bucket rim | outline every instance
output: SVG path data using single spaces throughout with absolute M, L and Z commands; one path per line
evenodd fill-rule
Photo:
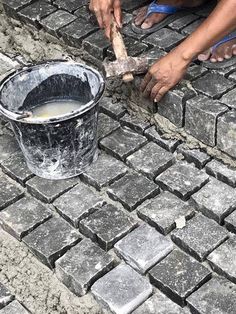
M 83 114 L 93 108 L 99 101 L 102 97 L 105 91 L 105 80 L 103 75 L 97 70 L 92 67 L 82 63 L 71 60 L 65 59 L 53 59 L 51 60 L 46 60 L 38 62 L 25 65 L 20 68 L 15 70 L 5 77 L 0 83 L 0 113 L 11 121 L 12 120 L 18 122 L 29 124 L 49 124 L 62 122 Z M 51 64 L 55 64 L 59 63 L 66 63 L 82 67 L 92 72 L 98 77 L 100 84 L 98 91 L 94 98 L 84 105 L 83 110 L 70 112 L 70 113 L 55 117 L 46 119 L 41 119 L 43 118 L 37 119 L 27 120 L 27 118 L 20 118 L 21 114 L 18 114 L 4 108 L 3 104 L 1 100 L 1 94 L 4 87 L 12 78 L 22 73 L 27 72 L 33 69 L 43 65 Z

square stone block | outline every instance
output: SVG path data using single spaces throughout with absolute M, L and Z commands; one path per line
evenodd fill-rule
M 58 8 L 63 9 L 72 13 L 74 11 L 83 6 L 88 4 L 88 0 L 65 0 L 67 1 L 61 0 L 55 0 L 54 3 Z
M 83 40 L 83 48 L 91 55 L 97 59 L 101 61 L 106 57 L 106 53 L 108 48 L 110 47 L 110 43 L 106 37 L 105 36 L 103 30 L 100 30 L 96 32 L 90 35 L 90 36 Z
M 216 179 L 221 181 L 233 187 L 234 189 L 236 186 L 236 168 L 231 168 L 228 166 L 216 160 L 213 160 L 207 164 L 206 167 L 206 172 L 210 175 L 214 176 Z
M 132 116 L 128 113 L 124 115 L 120 120 L 121 125 L 124 126 L 128 127 L 141 134 L 143 134 L 145 130 L 149 127 L 150 127 L 150 123 L 136 116 Z
M 197 168 L 202 169 L 211 159 L 211 157 L 204 152 L 203 152 L 199 149 L 190 149 L 188 148 L 183 144 L 179 146 L 178 145 L 177 152 L 182 154 L 189 163 L 193 162 Z
M 229 216 L 225 218 L 225 225 L 228 230 L 234 233 L 236 233 L 236 211 L 233 211 Z
M 100 112 L 104 113 L 108 115 L 112 118 L 118 120 L 124 115 L 126 111 L 125 104 L 124 104 L 121 102 L 113 102 L 113 99 L 109 97 L 103 97 L 103 98 L 100 102 Z
M 9 135 L 3 135 L 1 136 L 0 147 L 0 163 L 1 163 L 5 160 L 9 158 L 15 153 L 20 150 L 17 142 L 14 137 L 13 137 Z
M 30 314 L 30 312 L 25 309 L 26 308 L 22 306 L 21 303 L 20 303 L 16 300 L 14 300 L 14 301 L 10 303 L 2 309 L 0 310 L 0 314 Z
M 236 90 L 234 87 L 234 89 L 223 95 L 221 99 L 219 100 L 223 103 L 232 109 L 236 109 Z
M 101 139 L 107 136 L 120 127 L 120 123 L 117 121 L 113 119 L 107 115 L 102 113 L 100 113 L 98 117 L 98 139 Z
M 2 309 L 4 307 L 14 299 L 14 297 L 6 287 L 1 283 L 0 284 L 0 309 Z

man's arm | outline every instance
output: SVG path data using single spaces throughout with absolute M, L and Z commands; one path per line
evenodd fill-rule
M 208 49 L 225 36 L 236 29 L 236 0 L 220 0 L 214 10 L 206 20 L 188 37 L 178 46 L 167 55 L 158 61 L 150 68 L 143 81 L 140 89 L 143 91 L 144 95 L 149 96 L 156 101 L 159 101 L 165 93 L 177 84 L 183 77 L 191 61 L 196 58 L 199 54 Z

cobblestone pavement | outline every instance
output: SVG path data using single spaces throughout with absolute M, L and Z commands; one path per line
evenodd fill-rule
M 167 139 L 156 126 L 129 113 L 122 102 L 113 102 L 112 97 L 104 97 L 100 104 L 99 125 L 99 158 L 80 177 L 59 181 L 46 180 L 33 175 L 27 168 L 18 146 L 8 123 L 1 119 L 0 138 L 0 213 L 1 233 L 0 280 L 11 292 L 0 285 L 0 314 L 14 313 L 71 314 L 112 312 L 122 314 L 130 313 L 141 314 L 167 313 L 235 314 L 236 302 L 236 169 L 228 166 L 199 149 L 190 149 L 178 139 Z M 198 78 L 192 83 L 199 92 L 197 96 L 185 88 L 169 93 L 167 105 L 175 103 L 176 113 L 168 111 L 181 127 L 183 120 L 183 112 L 190 117 L 186 126 L 193 132 L 200 132 L 195 137 L 210 145 L 215 145 L 216 127 L 234 112 L 221 102 L 209 99 L 219 98 L 229 90 L 234 91 L 234 69 L 219 74 L 195 65 L 191 69 L 189 79 Z M 40 22 L 50 34 L 57 35 L 59 31 L 67 43 L 80 46 L 83 40 L 84 49 L 102 59 L 109 51 L 109 45 L 98 37 L 101 33 L 87 20 L 88 25 L 81 30 L 82 18 L 86 19 L 85 1 L 47 1 L 13 0 L 6 3 L 7 14 L 38 27 Z M 130 49 L 140 49 L 134 56 L 151 48 L 150 43 L 153 39 L 158 48 L 170 49 L 196 26 L 207 11 L 200 11 L 180 18 L 159 33 L 168 39 L 157 42 L 153 34 L 132 45 Z M 0 76 L 18 66 L 19 59 L 0 54 Z M 223 84 L 205 85 L 206 79 L 213 79 Z M 128 26 L 124 31 L 130 39 L 132 35 Z M 44 306 L 37 308 L 39 295 Z M 205 96 L 200 95 L 203 88 L 209 88 Z M 231 128 L 221 124 L 222 133 Z M 130 1 L 130 11 L 137 1 Z M 126 13 L 126 22 L 130 21 L 131 15 Z M 196 104 L 194 99 L 199 101 L 199 113 Z M 160 107 L 164 116 L 164 104 Z M 230 146 L 230 151 L 235 148 L 235 144 Z M 76 28 L 76 35 L 70 34 Z M 217 124 L 219 116 L 222 121 Z

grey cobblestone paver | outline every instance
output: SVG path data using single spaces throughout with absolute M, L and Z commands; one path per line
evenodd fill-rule
M 180 199 L 171 193 L 166 191 L 153 198 L 150 200 L 145 201 L 142 205 L 137 208 L 137 212 L 139 217 L 153 226 L 160 232 L 165 235 L 174 229 L 176 225 L 176 220 L 184 217 L 186 220 L 192 218 L 194 215 L 194 208 L 189 204 L 184 202 Z
M 116 121 L 107 115 L 102 113 L 100 113 L 98 119 L 98 139 L 101 139 L 107 136 L 120 127 L 120 123 L 117 121 Z
M 0 163 L 12 156 L 12 154 L 17 153 L 15 152 L 19 151 L 19 147 L 17 143 L 15 138 L 9 135 L 5 135 L 1 136 L 0 147 Z
M 203 261 L 206 257 L 210 253 L 223 242 L 228 238 L 228 233 L 223 227 L 219 227 L 216 222 L 200 214 L 191 219 L 184 228 L 176 231 L 172 232 L 171 236 L 174 242 L 182 249 L 200 261 Z
M 60 0 L 56 0 L 52 2 L 58 7 L 58 8 L 63 9 L 67 11 L 72 12 L 83 6 L 87 4 L 87 0 L 70 0 L 66 1 Z
M 236 191 L 231 187 L 223 183 L 212 178 L 208 184 L 206 185 L 199 191 L 191 197 L 192 200 L 196 206 L 198 210 L 199 210 L 205 215 L 215 220 L 220 223 L 222 223 L 225 217 L 231 213 L 236 207 Z
M 143 134 L 146 129 L 150 126 L 150 124 L 149 122 L 145 122 L 143 119 L 133 116 L 132 116 L 129 114 L 125 114 L 120 120 L 121 125 L 128 127 L 139 133 Z
M 179 145 L 177 149 L 177 152 L 183 154 L 183 155 L 188 162 L 193 162 L 197 168 L 202 169 L 211 159 L 211 157 L 204 152 L 199 149 L 191 149 L 187 148 L 184 144 L 180 145 Z
M 153 183 L 153 182 L 142 175 L 139 175 L 135 173 L 129 173 L 111 185 L 107 192 L 112 199 L 117 200 L 122 203 L 124 207 L 131 211 L 135 209 L 139 205 L 147 199 L 152 197 L 158 194 L 159 190 L 158 186 Z
M 130 233 L 122 239 L 115 245 L 115 249 L 119 256 L 120 256 L 129 264 L 143 274 L 149 269 L 166 256 L 173 249 L 173 245 L 170 240 L 159 233 L 153 228 L 147 225 L 148 224 L 143 224 Z
M 0 284 L 0 309 L 1 309 L 9 303 L 14 299 L 14 297 L 6 287 L 1 283 Z
M 228 166 L 216 160 L 213 160 L 207 164 L 206 167 L 206 172 L 214 177 L 219 180 L 230 185 L 235 188 L 236 186 L 236 169 L 231 168 Z
M 236 233 L 236 211 L 233 211 L 230 215 L 225 218 L 225 224 L 228 230 L 232 232 Z
M 108 115 L 112 118 L 117 120 L 122 117 L 125 113 L 126 111 L 125 104 L 120 103 L 114 103 L 112 99 L 112 98 L 107 97 L 103 97 L 103 98 L 100 103 L 100 111 Z
M 92 292 L 96 298 L 97 298 L 101 301 L 115 313 L 128 314 L 149 297 L 152 292 L 152 287 L 146 278 L 145 278 L 140 275 L 130 267 L 124 264 L 121 264 L 114 269 L 96 282 L 92 287 Z
M 26 309 L 22 304 L 21 306 L 21 303 L 16 300 L 13 301 L 2 309 L 0 310 L 0 314 L 29 314 L 31 313 L 27 310 Z
M 90 286 L 100 277 L 105 273 L 111 269 L 113 265 L 113 258 L 108 254 L 103 251 L 100 247 L 93 243 L 88 239 L 83 239 L 82 241 L 71 249 L 63 256 L 57 260 L 55 264 L 56 268 L 56 275 L 71 291 L 77 295 L 81 296 L 85 294 Z

